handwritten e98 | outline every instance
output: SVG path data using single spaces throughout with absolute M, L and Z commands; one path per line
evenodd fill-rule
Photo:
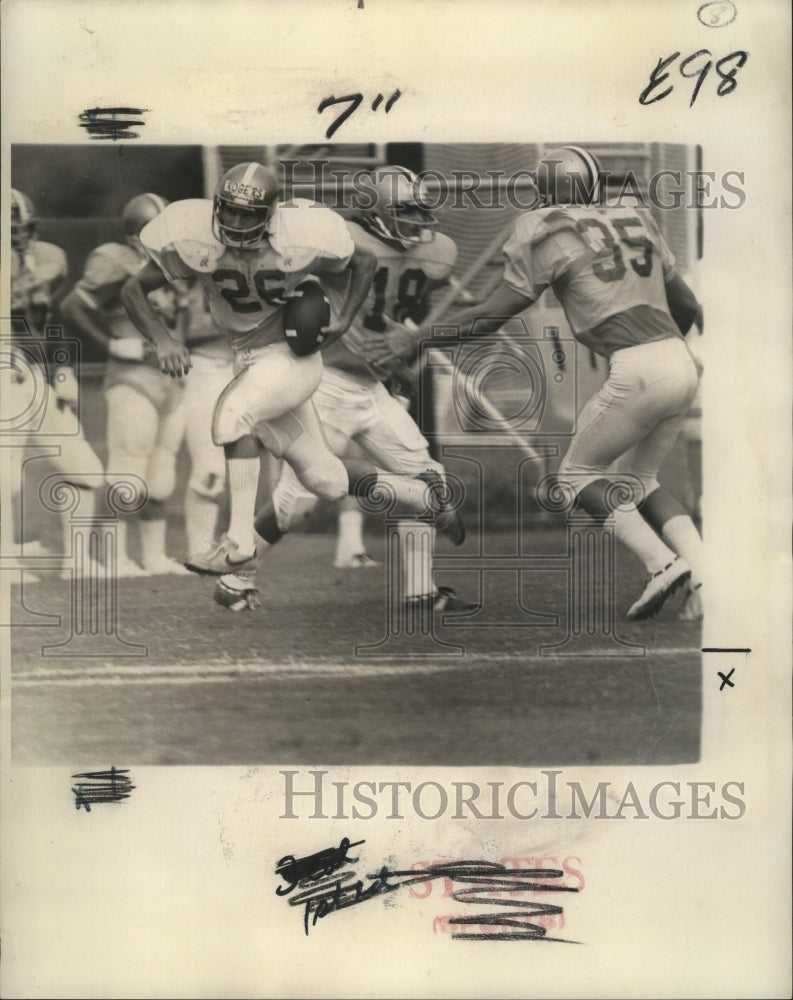
M 737 87 L 737 73 L 747 61 L 749 53 L 743 50 L 737 50 L 721 58 L 714 64 L 709 50 L 701 49 L 682 60 L 678 67 L 681 76 L 687 79 L 696 79 L 689 105 L 693 106 L 710 71 L 713 67 L 719 79 L 716 91 L 717 96 L 722 97 L 732 93 Z M 672 84 L 660 92 L 654 92 L 659 88 L 671 77 L 667 71 L 680 56 L 681 52 L 676 52 L 665 58 L 659 59 L 657 65 L 650 75 L 650 81 L 639 97 L 639 104 L 646 105 L 654 103 L 667 97 L 675 88 Z

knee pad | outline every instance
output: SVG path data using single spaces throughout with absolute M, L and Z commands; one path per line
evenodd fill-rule
M 326 456 L 319 456 L 310 464 L 299 468 L 295 466 L 295 471 L 304 487 L 312 493 L 323 499 L 332 501 L 340 499 L 348 493 L 348 487 L 349 479 L 343 463 L 337 458 L 328 452 Z

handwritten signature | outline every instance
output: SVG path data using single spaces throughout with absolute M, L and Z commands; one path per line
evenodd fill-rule
M 285 884 L 275 887 L 277 896 L 290 896 L 289 905 L 303 907 L 303 921 L 305 933 L 330 914 L 402 888 L 441 878 L 461 885 L 451 895 L 459 903 L 498 906 L 503 909 L 495 913 L 480 913 L 449 918 L 448 922 L 460 928 L 473 925 L 494 929 L 475 933 L 466 931 L 452 934 L 453 938 L 471 940 L 536 940 L 576 943 L 567 939 L 547 936 L 547 928 L 531 921 L 538 916 L 562 915 L 562 906 L 519 899 L 501 899 L 500 893 L 557 892 L 579 892 L 578 888 L 547 883 L 565 877 L 561 869 L 508 869 L 502 864 L 476 860 L 466 860 L 440 863 L 423 870 L 393 870 L 384 864 L 376 873 L 365 874 L 368 885 L 353 871 L 340 871 L 358 862 L 359 857 L 349 857 L 349 851 L 366 841 L 351 842 L 346 836 L 339 845 L 299 859 L 290 854 L 279 860 L 274 871 Z

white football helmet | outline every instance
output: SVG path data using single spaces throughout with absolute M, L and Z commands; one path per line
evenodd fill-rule
M 127 243 L 140 253 L 144 252 L 138 236 L 145 226 L 162 212 L 170 204 L 167 200 L 156 194 L 148 192 L 134 197 L 127 202 L 122 211 L 122 216 Z
M 213 206 L 213 232 L 217 240 L 225 245 L 242 249 L 254 249 L 264 244 L 273 211 L 279 195 L 279 183 L 273 172 L 263 165 L 255 162 L 247 162 L 234 166 L 224 174 L 216 187 Z
M 579 146 L 570 145 L 555 148 L 548 151 L 539 162 L 537 166 L 537 185 L 543 205 L 588 205 L 600 203 L 600 177 L 602 170 L 599 160 L 591 153 Z
M 371 214 L 365 217 L 366 226 L 384 242 L 399 249 L 408 249 L 420 243 L 433 242 L 438 221 L 427 206 L 431 203 L 424 180 L 406 168 L 398 166 L 388 166 L 375 171 L 373 177 L 376 202 Z
M 35 208 L 30 198 L 25 194 L 12 188 L 11 193 L 11 239 L 12 249 L 22 254 L 26 253 L 30 243 L 35 238 L 37 222 Z

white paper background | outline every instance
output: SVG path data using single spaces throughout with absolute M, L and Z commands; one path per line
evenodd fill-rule
M 724 29 L 705 28 L 697 19 L 698 2 L 465 3 L 353 2 L 281 3 L 3 2 L 3 177 L 7 179 L 11 142 L 83 142 L 75 115 L 94 104 L 148 107 L 142 142 L 255 144 L 322 141 L 332 113 L 317 116 L 316 105 L 329 94 L 403 92 L 389 116 L 362 108 L 336 133 L 335 141 L 531 141 L 539 135 L 602 141 L 664 141 L 703 145 L 705 170 L 745 172 L 746 203 L 739 211 L 707 211 L 700 291 L 707 315 L 704 403 L 705 521 L 717 588 L 708 601 L 703 645 L 752 647 L 734 690 L 719 694 L 716 660 L 705 654 L 703 760 L 695 766 L 657 769 L 565 769 L 564 778 L 592 789 L 600 779 L 647 788 L 658 780 L 745 781 L 746 814 L 740 821 L 401 821 L 335 822 L 278 820 L 284 803 L 278 768 L 132 769 L 136 791 L 125 805 L 77 812 L 69 792 L 70 769 L 11 768 L 8 750 L 8 658 L 4 675 L 2 990 L 4 997 L 195 996 L 787 996 L 790 989 L 790 297 L 790 13 L 787 3 L 737 0 L 738 17 Z M 365 837 L 366 872 L 390 857 L 400 866 L 439 857 L 570 856 L 582 858 L 586 890 L 564 900 L 568 936 L 587 945 L 461 943 L 432 933 L 432 917 L 449 910 L 449 901 L 410 899 L 402 892 L 324 920 L 306 940 L 298 912 L 274 895 L 273 865 L 284 853 L 308 854 L 340 841 Z M 706 47 L 718 57 L 739 48 L 751 53 L 733 94 L 718 98 L 712 76 L 690 109 L 691 86 L 672 68 L 673 95 L 645 108 L 637 99 L 659 57 Z M 527 780 L 526 771 L 335 769 L 332 780 Z M 323 761 L 283 761 L 283 766 L 320 767 Z

